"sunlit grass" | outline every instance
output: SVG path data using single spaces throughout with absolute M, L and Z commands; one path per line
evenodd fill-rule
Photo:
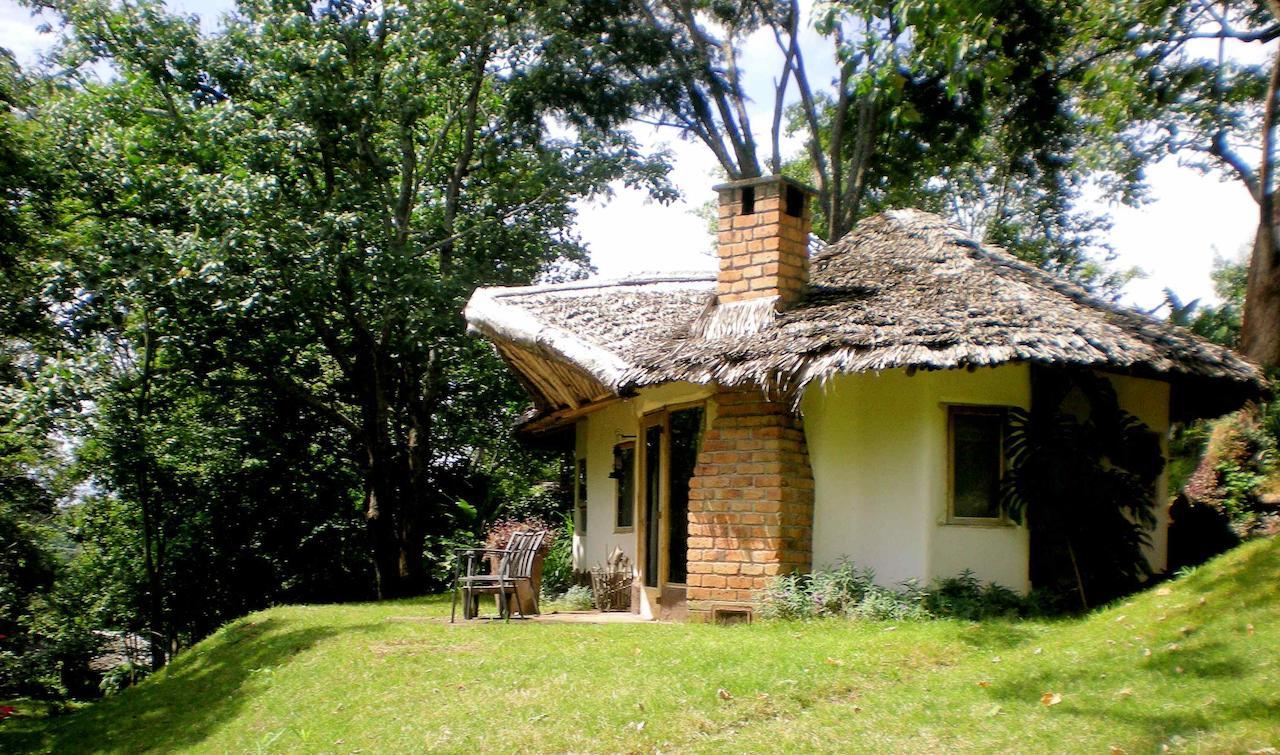
M 285 607 L 259 613 L 228 625 L 139 687 L 79 712 L 47 719 L 17 717 L 0 724 L 0 750 L 140 750 L 385 752 L 426 750 L 661 751 L 1107 751 L 1247 751 L 1280 745 L 1280 542 L 1250 544 L 1187 577 L 1081 620 L 1061 622 L 783 623 L 725 627 L 684 624 L 448 624 L 448 597 L 386 604 Z M 1061 699 L 1055 706 L 1041 703 L 1046 692 Z

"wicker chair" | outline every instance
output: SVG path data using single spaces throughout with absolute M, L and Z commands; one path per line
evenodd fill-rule
M 455 621 L 458 598 L 461 592 L 464 621 L 478 616 L 480 596 L 485 595 L 498 595 L 499 615 L 508 621 L 513 607 L 521 619 L 525 617 L 518 598 L 521 586 L 531 590 L 533 586 L 533 571 L 538 553 L 547 535 L 544 531 L 521 531 L 513 534 L 506 548 L 499 549 L 481 548 L 457 549 L 451 607 L 451 623 Z M 487 560 L 490 570 L 485 573 L 483 564 Z

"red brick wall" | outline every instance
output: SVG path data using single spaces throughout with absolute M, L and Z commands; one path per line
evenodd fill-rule
M 769 578 L 781 574 L 810 570 L 812 553 L 813 482 L 802 425 L 783 403 L 767 401 L 759 389 L 725 391 L 716 396 L 717 415 L 704 440 L 690 488 L 687 600 L 691 619 L 710 619 L 715 608 L 753 605 Z
M 809 264 L 807 247 L 810 228 L 810 203 L 806 194 L 800 217 L 784 213 L 786 183 L 777 176 L 739 182 L 719 186 L 718 256 L 720 268 L 717 288 L 718 302 L 725 303 L 778 294 L 780 309 L 792 303 L 802 295 L 808 282 Z M 749 187 L 755 194 L 753 214 L 743 214 L 742 194 Z

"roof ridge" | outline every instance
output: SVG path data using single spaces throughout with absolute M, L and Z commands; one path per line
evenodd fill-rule
M 476 292 L 484 292 L 488 295 L 497 298 L 559 292 L 647 285 L 666 283 L 690 283 L 715 281 L 717 274 L 713 271 L 687 271 L 659 272 L 655 271 L 608 278 L 591 277 L 579 280 L 538 284 L 516 287 L 496 286 L 476 288 Z

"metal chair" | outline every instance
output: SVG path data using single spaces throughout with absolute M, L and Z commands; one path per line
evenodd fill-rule
M 514 598 L 515 611 L 521 619 L 526 617 L 520 606 L 519 591 L 522 585 L 533 588 L 533 569 L 537 554 L 548 533 L 541 531 L 522 531 L 513 534 L 506 548 L 499 549 L 483 548 L 466 548 L 456 550 L 454 581 L 451 603 L 451 623 L 455 622 L 459 591 L 462 595 L 464 621 L 474 618 L 478 615 L 480 596 L 488 594 L 499 597 L 499 615 L 509 622 L 512 604 L 507 595 Z M 480 561 L 489 561 L 490 572 L 480 571 Z

